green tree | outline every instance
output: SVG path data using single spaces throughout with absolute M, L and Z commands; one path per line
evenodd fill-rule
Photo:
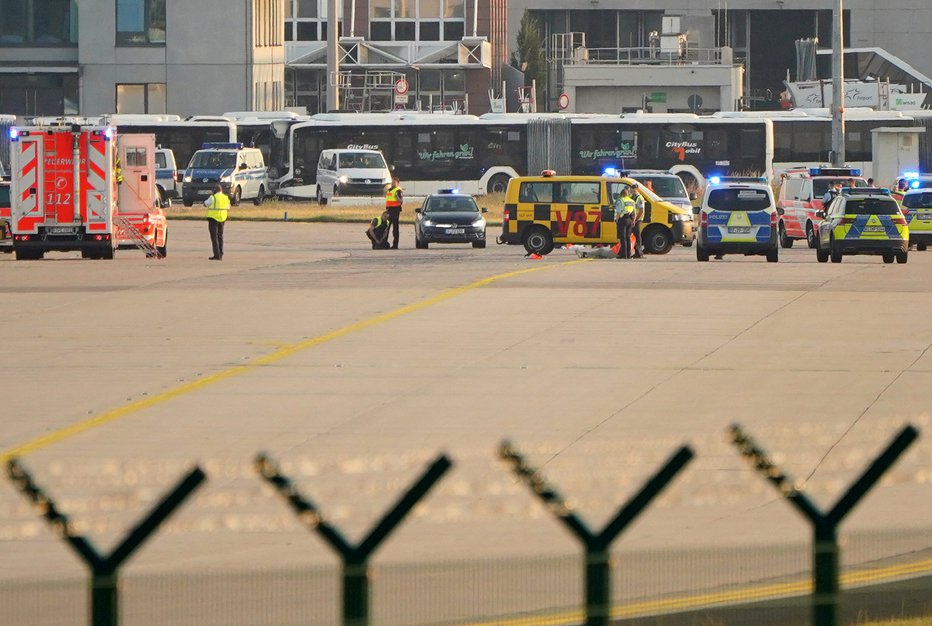
M 528 10 L 524 10 L 520 24 L 517 39 L 517 50 L 511 53 L 511 65 L 524 71 L 525 77 L 525 85 L 530 86 L 532 80 L 537 80 L 537 96 L 538 104 L 542 109 L 546 106 L 541 97 L 543 90 L 547 67 L 542 34 L 539 21 Z

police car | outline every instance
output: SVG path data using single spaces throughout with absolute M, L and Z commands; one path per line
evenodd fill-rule
M 906 219 L 888 189 L 874 188 L 843 188 L 841 193 L 834 199 L 822 217 L 818 232 L 817 261 L 824 263 L 830 258 L 833 263 L 840 263 L 844 255 L 880 255 L 885 263 L 907 263 L 910 232 Z
M 427 195 L 421 208 L 415 209 L 415 248 L 426 249 L 430 243 L 471 243 L 474 248 L 486 248 L 486 221 L 483 215 L 487 212 L 486 208 L 479 208 L 472 195 L 459 193 L 458 189 L 441 189 L 436 194 Z
M 768 184 L 760 182 L 722 182 L 713 176 L 706 188 L 700 209 L 697 245 L 697 260 L 701 262 L 708 261 L 711 254 L 718 256 L 726 254 L 765 255 L 768 262 L 778 262 L 777 213 L 772 190 Z
M 924 187 L 910 189 L 904 195 L 901 202 L 901 210 L 905 217 L 909 228 L 909 245 L 915 244 L 918 251 L 925 251 L 929 243 L 932 243 L 932 180 Z
M 213 187 L 219 183 L 230 198 L 232 205 L 236 206 L 243 200 L 252 199 L 257 206 L 262 203 L 269 191 L 269 185 L 266 167 L 261 151 L 256 148 L 245 148 L 242 143 L 221 143 L 209 142 L 202 145 L 202 149 L 195 152 L 184 173 L 182 192 L 184 206 L 190 206 L 204 200 L 213 193 Z

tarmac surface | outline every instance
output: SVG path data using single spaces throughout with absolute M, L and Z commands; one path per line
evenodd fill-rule
M 228 223 L 224 261 L 211 262 L 206 224 L 172 221 L 167 259 L 147 259 L 137 250 L 119 251 L 113 261 L 81 260 L 77 254 L 52 253 L 37 263 L 0 256 L 0 322 L 4 331 L 0 457 L 18 458 L 81 534 L 106 553 L 197 463 L 209 479 L 126 564 L 126 581 L 160 579 L 177 592 L 189 576 L 255 575 L 267 583 L 307 565 L 332 573 L 338 561 L 324 541 L 299 524 L 285 503 L 255 472 L 255 454 L 265 451 L 349 541 L 358 543 L 441 453 L 454 465 L 377 550 L 373 562 L 383 569 L 382 587 L 373 581 L 378 624 L 433 623 L 577 609 L 580 601 L 579 543 L 496 456 L 500 443 L 507 439 L 597 532 L 681 446 L 688 445 L 697 455 L 614 544 L 623 572 L 615 581 L 617 603 L 705 594 L 707 601 L 723 590 L 780 583 L 808 576 L 810 526 L 738 453 L 726 433 L 737 422 L 824 511 L 830 508 L 907 423 L 921 430 L 919 438 L 841 525 L 843 566 L 880 572 L 867 582 L 927 575 L 932 569 L 932 442 L 928 409 L 932 400 L 932 252 L 911 252 L 907 265 L 884 265 L 879 257 L 846 257 L 842 264 L 819 264 L 801 241 L 770 265 L 761 257 L 734 257 L 698 264 L 693 247 L 639 260 L 580 259 L 569 249 L 533 261 L 521 247 L 441 245 L 415 251 L 411 226 L 402 228 L 402 250 L 372 251 L 359 224 Z M 41 585 L 26 593 L 21 581 L 61 581 L 63 607 L 82 597 L 84 568 L 7 479 L 0 482 L 0 624 L 76 623 Z M 442 577 L 432 570 L 438 596 L 425 608 L 412 608 L 401 589 L 419 579 L 412 565 L 492 562 L 490 605 L 474 610 L 465 590 L 459 603 L 443 596 Z M 250 606 L 227 615 L 214 606 L 207 620 L 144 593 L 125 605 L 126 623 L 293 623 Z M 555 574 L 529 592 L 503 583 L 544 569 L 534 559 L 553 559 Z M 330 623 L 337 609 L 328 604 L 315 623 Z M 160 622 L 152 617 L 156 604 L 167 612 Z M 41 622 L 35 605 L 52 615 Z

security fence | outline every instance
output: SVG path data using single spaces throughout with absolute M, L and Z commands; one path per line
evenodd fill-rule
M 90 579 L 0 583 L 0 624 L 23 626 L 51 624 L 212 626 L 313 624 L 395 626 L 472 624 L 476 626 L 602 624 L 684 625 L 805 624 L 828 626 L 866 623 L 868 619 L 932 614 L 932 532 L 927 527 L 912 531 L 842 535 L 837 525 L 919 435 L 912 426 L 902 429 L 827 511 L 822 513 L 739 425 L 729 431 L 736 449 L 812 523 L 812 544 L 637 551 L 613 546 L 613 542 L 694 456 L 688 446 L 678 449 L 600 531 L 586 528 L 566 498 L 508 442 L 503 442 L 497 454 L 578 540 L 581 553 L 413 563 L 379 562 L 373 552 L 454 463 L 441 454 L 356 545 L 347 540 L 266 454 L 256 457 L 257 478 L 272 484 L 307 530 L 319 534 L 334 551 L 334 565 L 250 572 L 187 572 L 156 575 L 120 573 L 121 565 L 207 477 L 196 467 L 110 551 L 101 551 L 73 530 L 68 517 L 16 459 L 7 466 L 11 480 L 86 564 Z M 859 555 L 857 567 L 845 562 L 841 542 Z M 877 550 L 876 563 L 864 558 Z

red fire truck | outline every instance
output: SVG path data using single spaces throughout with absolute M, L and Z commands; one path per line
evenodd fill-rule
M 118 139 L 111 127 L 73 124 L 11 128 L 11 227 L 15 256 L 21 260 L 41 259 L 48 251 L 80 251 L 83 258 L 112 259 L 118 247 L 141 247 L 151 256 L 164 256 L 167 239 L 167 226 L 155 186 L 154 137 L 150 135 L 126 135 Z

